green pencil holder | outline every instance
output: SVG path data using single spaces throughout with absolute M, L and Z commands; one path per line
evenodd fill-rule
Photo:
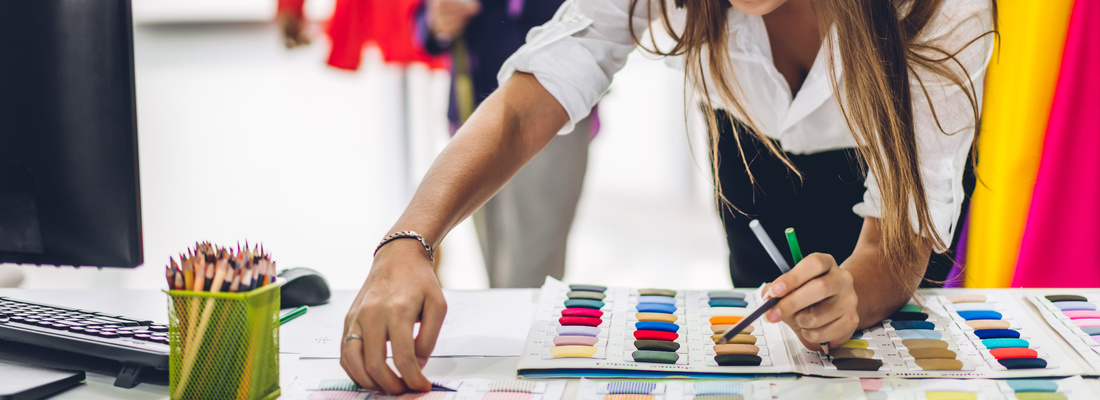
M 274 399 L 280 395 L 279 380 L 279 320 L 280 290 L 276 283 L 252 291 L 240 293 L 215 293 L 173 290 L 168 292 L 170 297 L 169 312 L 170 365 L 169 374 L 171 398 L 192 400 L 207 399 Z

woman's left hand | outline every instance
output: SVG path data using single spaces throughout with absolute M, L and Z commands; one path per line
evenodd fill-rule
M 860 323 L 857 311 L 858 298 L 854 289 L 852 276 L 849 272 L 839 267 L 832 255 L 815 253 L 806 257 L 787 273 L 773 281 L 767 288 L 773 297 L 783 298 L 764 317 L 770 322 L 785 322 L 793 329 L 805 347 L 812 350 L 821 350 L 821 343 L 829 343 L 831 349 L 835 349 L 847 342 Z

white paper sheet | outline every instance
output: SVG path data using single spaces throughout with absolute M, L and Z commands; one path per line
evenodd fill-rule
M 432 357 L 473 356 L 519 356 L 522 352 L 528 329 L 533 323 L 538 293 L 537 289 L 500 289 L 489 291 L 443 291 L 448 303 L 448 311 Z M 288 323 L 280 331 L 280 351 L 286 353 L 298 353 L 303 358 L 338 358 L 344 318 L 356 293 L 352 291 L 339 291 L 334 293 L 329 304 L 310 308 L 308 313 Z

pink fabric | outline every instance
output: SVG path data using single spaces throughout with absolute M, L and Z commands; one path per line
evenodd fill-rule
M 1079 327 L 1083 328 L 1088 327 L 1100 327 L 1100 319 L 1079 319 L 1075 320 L 1072 320 L 1072 323 Z
M 1072 319 L 1088 319 L 1092 318 L 1096 319 L 1100 319 L 1100 312 L 1096 311 L 1076 310 L 1071 311 L 1063 311 L 1063 314 Z
M 1100 53 L 1096 47 L 1100 39 L 1100 1 L 1076 1 L 1072 12 L 1062 62 L 1031 206 L 1022 241 L 1018 263 L 1012 283 L 1012 287 L 1100 287 L 1100 261 L 1094 253 L 1100 241 L 1100 72 Z
M 585 336 L 577 336 L 568 335 L 564 336 L 558 336 L 553 339 L 554 346 L 580 345 L 583 346 L 594 346 L 598 343 L 599 339 L 595 337 Z
M 884 383 L 879 379 L 860 378 L 860 382 L 865 392 L 876 392 L 882 389 Z

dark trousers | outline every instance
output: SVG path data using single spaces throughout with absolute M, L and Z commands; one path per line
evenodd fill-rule
M 735 128 L 723 112 L 718 112 L 716 118 L 721 136 L 718 145 L 719 166 L 718 173 L 723 194 L 742 213 L 720 206 L 730 252 L 729 266 L 733 284 L 738 287 L 755 287 L 775 279 L 781 273 L 748 227 L 749 220 L 758 219 L 789 263 L 793 266 L 784 232 L 787 227 L 794 227 L 803 255 L 817 252 L 831 254 L 839 265 L 852 253 L 863 224 L 863 218 L 853 212 L 851 207 L 862 201 L 865 190 L 863 172 L 857 161 L 855 148 L 804 155 L 786 154 L 803 175 L 801 180 L 776 157 L 740 121 Z M 965 196 L 962 213 L 950 245 L 951 251 L 941 254 L 932 254 L 922 287 L 942 286 L 932 281 L 944 281 L 954 262 L 953 258 L 974 185 L 974 177 L 968 160 L 964 182 Z M 740 134 L 742 147 L 756 185 L 751 182 L 734 137 Z

